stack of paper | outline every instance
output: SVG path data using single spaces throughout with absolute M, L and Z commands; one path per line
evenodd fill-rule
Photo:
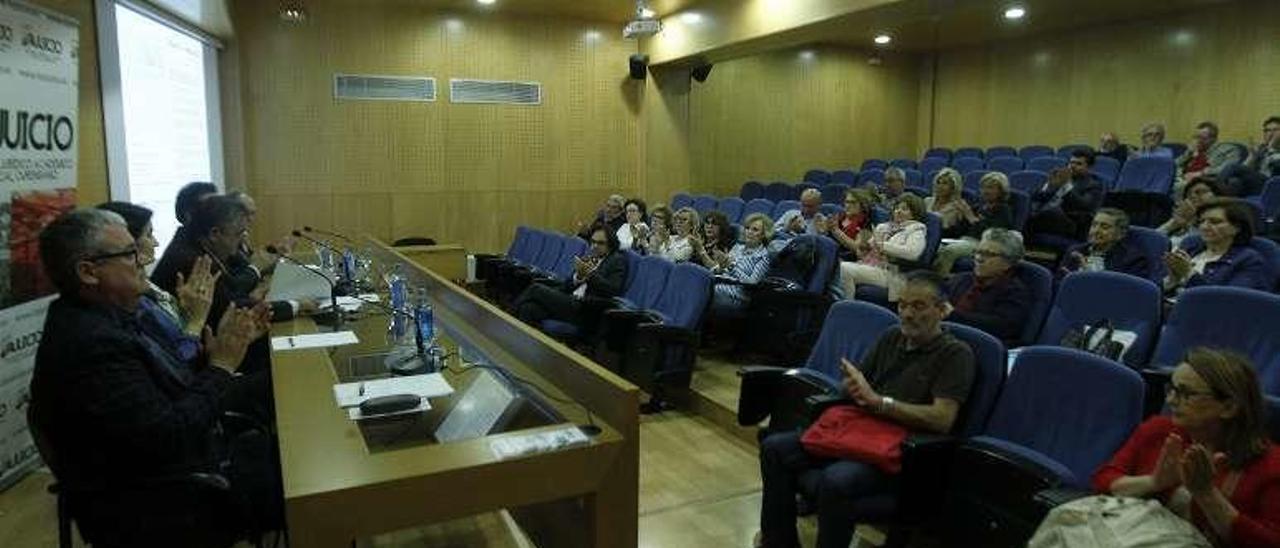
M 337 332 L 273 337 L 271 341 L 272 351 L 278 351 L 299 350 L 311 348 L 339 346 L 358 343 L 358 339 L 353 331 Z
M 337 384 L 333 387 L 336 400 L 339 406 L 344 408 L 357 407 L 367 399 L 402 394 L 416 395 L 425 399 L 453 394 L 453 389 L 439 372 L 421 375 L 399 376 L 368 381 Z

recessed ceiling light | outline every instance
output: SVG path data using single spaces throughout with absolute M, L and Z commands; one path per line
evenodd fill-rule
M 682 21 L 687 24 L 699 24 L 702 20 L 702 15 L 697 12 L 686 12 L 680 16 L 681 20 Z
M 881 45 L 889 44 L 892 40 L 891 36 L 885 34 L 881 34 L 874 37 L 874 43 Z
M 497 0 L 477 0 L 477 2 L 483 5 L 490 5 L 494 4 Z
M 1014 6 L 1005 10 L 1004 15 L 1005 18 L 1011 20 L 1015 20 L 1023 18 L 1026 14 L 1026 10 L 1022 7 L 1018 6 Z
M 305 21 L 307 18 L 307 13 L 303 8 L 296 6 L 289 6 L 281 9 L 278 16 L 284 21 L 290 23 L 297 23 Z
M 802 50 L 799 54 L 800 59 L 808 61 L 814 59 L 816 55 L 813 50 Z
M 589 30 L 584 34 L 584 38 L 588 41 L 594 42 L 600 40 L 602 36 L 600 32 L 596 30 Z
M 639 9 L 637 13 L 640 18 L 647 19 L 653 18 L 657 15 L 655 11 L 647 7 L 644 7 Z

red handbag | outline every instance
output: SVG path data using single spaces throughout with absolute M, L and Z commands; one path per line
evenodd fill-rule
M 901 445 L 909 433 L 904 427 L 873 415 L 854 405 L 839 405 L 828 408 L 804 433 L 801 441 L 806 450 L 814 456 L 857 461 L 873 465 L 887 473 L 898 473 L 901 469 Z

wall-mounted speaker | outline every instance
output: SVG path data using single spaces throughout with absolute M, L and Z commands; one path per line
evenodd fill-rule
M 701 83 L 706 81 L 712 69 L 713 65 L 711 64 L 707 64 L 695 68 L 690 72 L 693 79 Z
M 649 60 L 649 56 L 645 54 L 641 54 L 637 53 L 630 56 L 629 61 L 630 75 L 631 79 L 642 80 L 646 79 L 647 67 Z

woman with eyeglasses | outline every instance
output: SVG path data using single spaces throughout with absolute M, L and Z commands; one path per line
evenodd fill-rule
M 1166 131 L 1164 125 L 1157 123 L 1152 123 L 1143 127 L 1141 131 L 1141 145 L 1131 149 L 1131 157 L 1160 157 L 1173 159 L 1173 153 L 1170 148 L 1163 146 Z
M 1197 211 L 1200 238 L 1184 240 L 1179 248 L 1165 254 L 1164 261 L 1169 271 L 1163 282 L 1166 293 L 1175 295 L 1185 289 L 1202 286 L 1234 286 L 1266 291 L 1274 290 L 1275 278 L 1262 255 L 1250 246 L 1254 233 L 1252 211 L 1242 201 L 1235 199 L 1216 199 L 1203 204 Z
M 1031 343 L 1020 338 L 1028 317 L 1032 299 L 1031 291 L 1016 274 L 1015 269 L 1025 253 L 1021 235 L 1014 231 L 994 228 L 986 230 L 974 251 L 975 266 L 973 271 L 953 276 L 948 284 L 949 300 L 953 308 L 948 320 L 977 328 L 1001 340 L 1010 347 Z
M 649 228 L 647 237 L 633 240 L 632 250 L 642 255 L 652 254 L 657 252 L 671 236 L 671 230 L 673 213 L 666 204 L 657 204 L 649 211 Z
M 983 233 L 990 228 L 1013 229 L 1013 214 L 1009 202 L 1009 181 L 1005 174 L 998 172 L 989 172 L 980 179 L 980 203 L 976 211 L 961 199 L 959 205 L 964 216 L 966 232 L 961 238 L 943 244 L 939 249 L 933 265 L 935 271 L 944 275 L 950 273 L 954 264 L 958 259 L 971 256 Z
M 673 262 L 682 262 L 689 261 L 693 255 L 694 249 L 690 238 L 701 230 L 701 223 L 697 211 L 690 207 L 684 207 L 675 213 L 672 229 L 669 234 L 655 250 L 657 255 Z
M 645 202 L 638 198 L 633 198 L 626 201 L 624 208 L 625 222 L 615 233 L 622 250 L 628 250 L 644 247 L 640 243 L 648 239 L 650 231 L 649 226 L 646 222 L 647 213 Z
M 923 253 L 926 245 L 926 228 L 922 221 L 927 214 L 923 200 L 914 194 L 904 194 L 898 200 L 892 211 L 892 221 L 876 226 L 871 239 L 857 251 L 857 262 L 842 261 L 840 265 L 840 285 L 845 298 L 853 299 L 858 285 L 886 287 L 890 302 L 896 302 L 905 278 L 894 261 L 917 261 Z
M 841 247 L 841 256 L 852 257 L 857 251 L 871 236 L 872 231 L 871 212 L 875 202 L 874 198 L 868 191 L 861 189 L 850 189 L 845 193 L 843 210 L 830 219 L 817 225 L 819 233 L 829 234 Z
M 1165 391 L 1169 414 L 1154 417 L 1141 424 L 1110 461 L 1096 472 L 1091 480 L 1095 491 L 1119 496 L 1154 498 L 1197 527 L 1216 546 L 1255 547 L 1280 547 L 1280 450 L 1269 440 L 1265 429 L 1266 411 L 1255 370 L 1245 357 L 1228 352 L 1205 348 L 1193 348 L 1176 368 Z

